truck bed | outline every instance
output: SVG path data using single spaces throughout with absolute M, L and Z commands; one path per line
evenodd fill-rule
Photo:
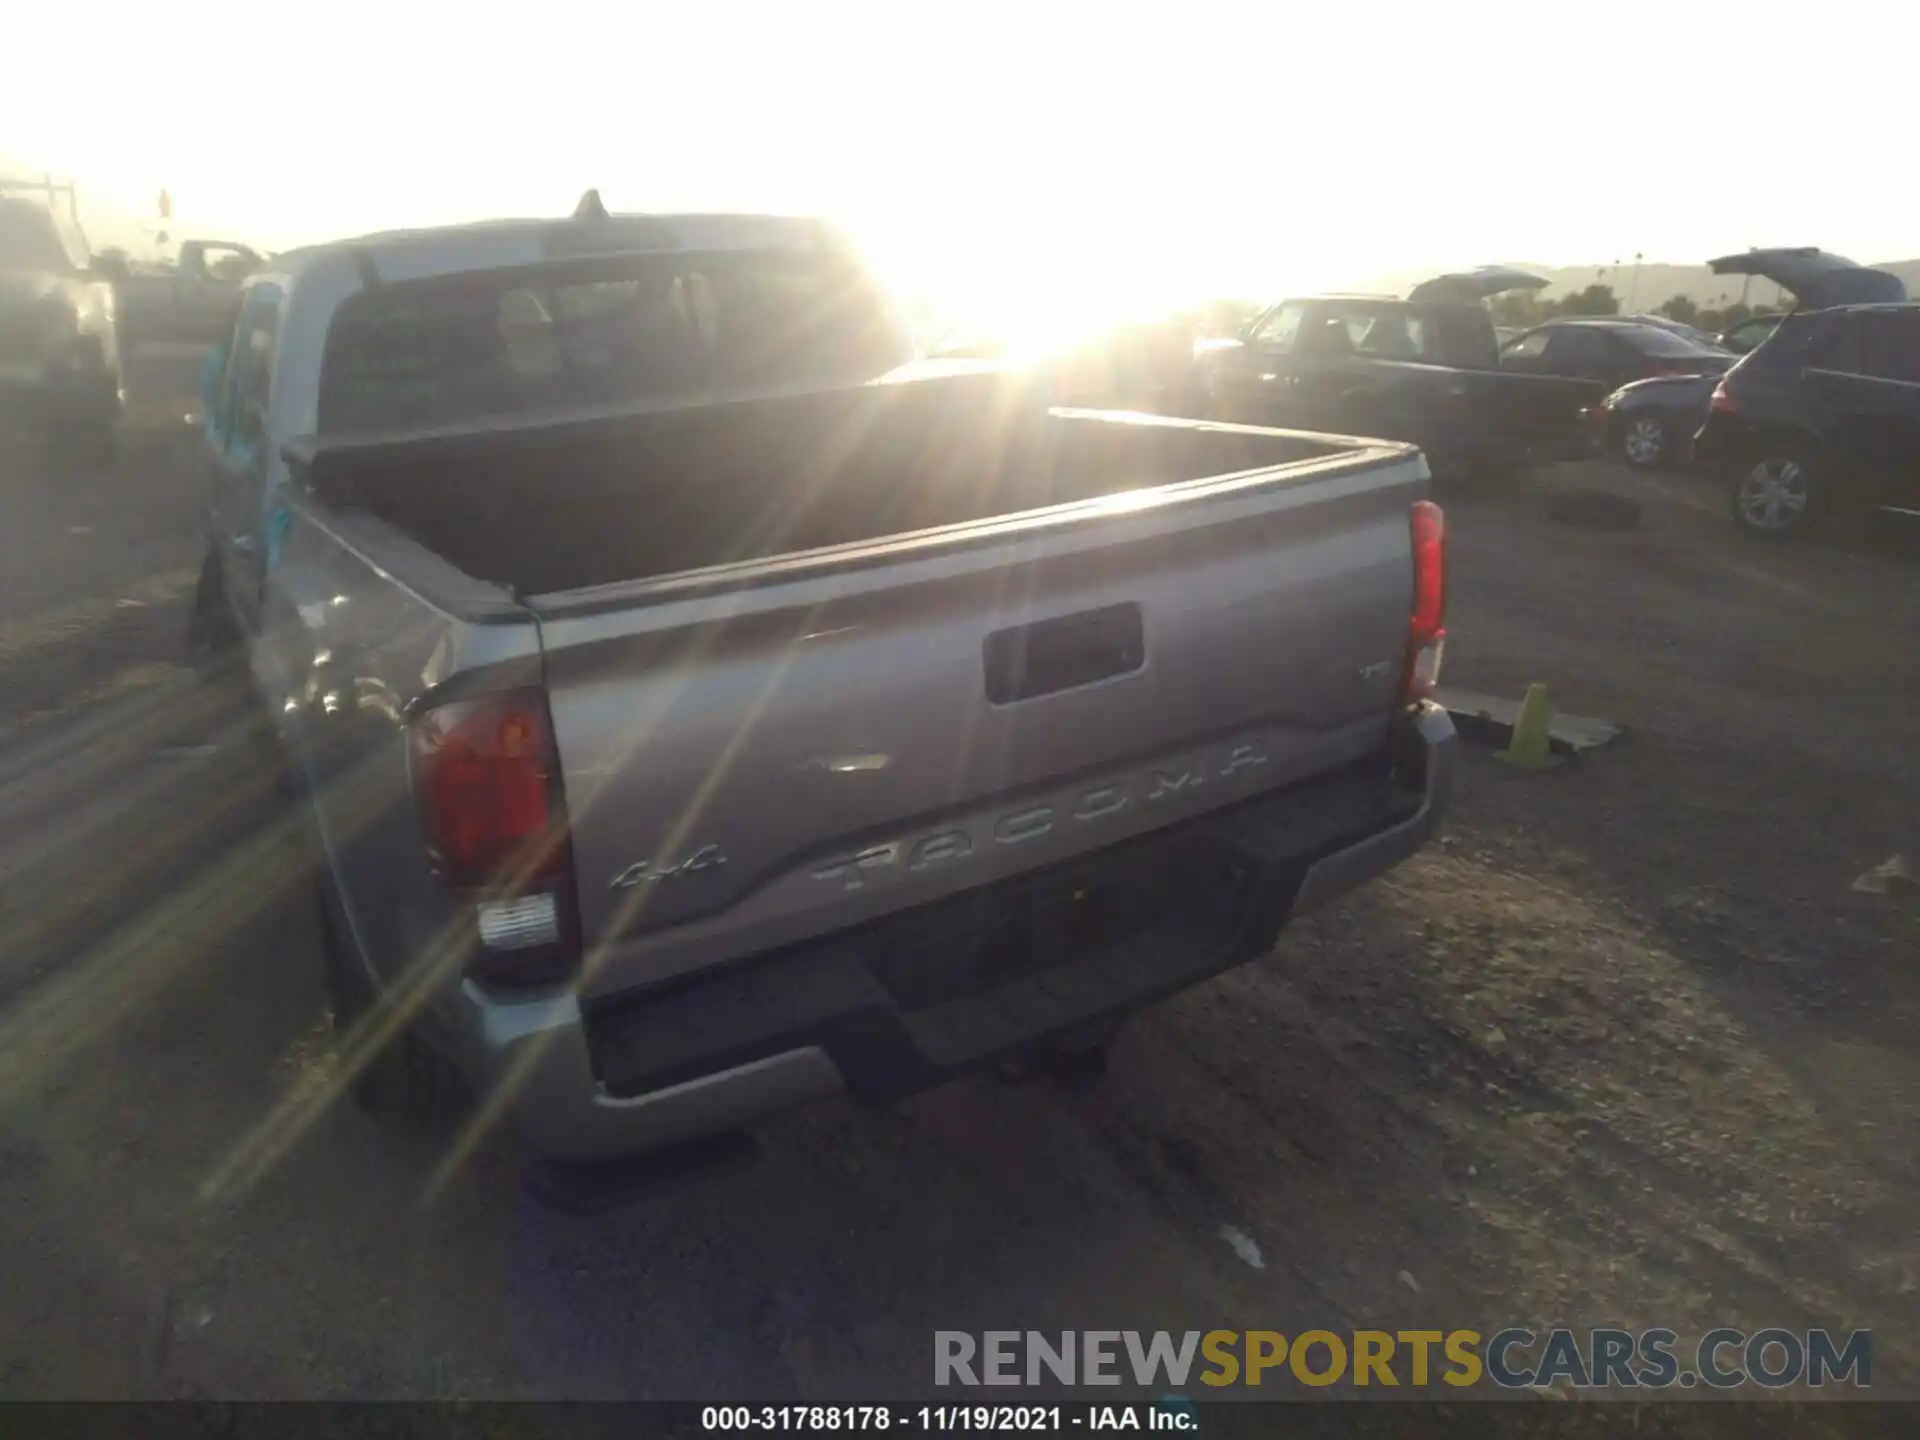
M 524 596 L 554 594 L 863 542 L 1337 454 L 1340 442 L 1299 433 L 1118 423 L 1110 416 L 1054 411 L 1025 383 L 996 375 L 966 375 L 491 430 L 484 427 L 306 446 L 299 454 L 315 490 L 327 503 L 376 515 L 469 574 Z
M 384 654 L 355 684 L 421 706 L 419 647 L 448 628 L 393 586 L 419 545 L 519 594 L 506 616 L 531 620 L 563 778 L 585 968 L 578 988 L 587 1002 L 864 925 L 1087 856 L 1359 763 L 1385 773 L 1413 596 L 1409 507 L 1426 488 L 1425 461 L 1407 446 L 1141 416 L 1051 410 L 1011 381 L 973 377 L 469 432 L 333 441 L 288 452 L 326 509 L 358 510 L 417 543 L 346 566 L 313 551 L 328 655 Z M 424 668 L 459 694 L 487 686 L 485 672 L 448 676 L 448 657 L 478 648 L 438 639 Z M 517 659 L 504 683 L 530 683 Z

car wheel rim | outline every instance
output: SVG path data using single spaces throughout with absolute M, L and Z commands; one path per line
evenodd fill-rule
M 1781 458 L 1769 458 L 1754 466 L 1742 480 L 1738 494 L 1738 501 L 1743 519 L 1756 529 L 1775 531 L 1789 528 L 1798 522 L 1804 513 L 1809 499 L 1808 474 L 1797 462 Z
M 1628 458 L 1637 463 L 1648 463 L 1657 458 L 1664 444 L 1664 432 L 1661 423 L 1657 419 L 1645 418 L 1633 421 L 1625 435 L 1624 446 Z

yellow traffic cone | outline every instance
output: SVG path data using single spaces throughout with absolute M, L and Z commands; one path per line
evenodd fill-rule
M 1548 688 L 1544 683 L 1529 683 L 1507 750 L 1500 752 L 1499 758 L 1520 768 L 1531 770 L 1544 770 L 1558 764 L 1560 758 L 1552 753 L 1550 737 L 1552 706 Z

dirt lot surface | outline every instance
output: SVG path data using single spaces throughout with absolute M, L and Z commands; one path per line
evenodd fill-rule
M 1438 1327 L 1872 1328 L 1877 1394 L 1919 1390 L 1920 908 L 1912 893 L 1863 894 L 1851 882 L 1896 852 L 1920 860 L 1914 707 L 1920 699 L 1920 568 L 1913 546 L 1764 548 L 1734 534 L 1710 485 L 1595 466 L 1560 468 L 1520 495 L 1453 502 L 1452 682 L 1509 696 L 1542 679 L 1565 708 L 1627 726 L 1620 741 L 1556 772 L 1526 775 L 1475 749 L 1446 839 L 1388 879 L 1295 926 L 1274 955 L 1139 1018 L 1097 1087 L 962 1082 L 885 1113 L 828 1103 L 764 1128 L 756 1160 L 673 1178 L 602 1214 L 563 1216 L 527 1197 L 516 1145 L 503 1136 L 429 1198 L 440 1141 L 382 1130 L 349 1106 L 304 1104 L 329 1067 L 325 1005 L 297 847 L 226 689 L 196 683 L 178 662 L 200 500 L 188 465 L 157 444 L 101 474 L 69 475 L 26 453 L 0 461 L 0 1396 L 912 1398 L 929 1390 L 934 1329 Z M 1640 530 L 1609 534 L 1550 522 L 1545 490 L 1578 482 L 1635 495 L 1646 507 Z

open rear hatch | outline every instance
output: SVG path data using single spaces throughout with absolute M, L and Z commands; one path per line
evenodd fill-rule
M 1548 280 L 1510 267 L 1484 266 L 1473 270 L 1447 273 L 1420 283 L 1409 292 L 1409 301 L 1429 303 L 1476 303 L 1510 291 L 1544 289 L 1550 284 Z
M 1754 250 L 1709 260 L 1709 267 L 1715 275 L 1750 275 L 1768 279 L 1794 293 L 1797 309 L 1823 309 L 1838 305 L 1906 302 L 1908 295 L 1904 284 L 1897 276 L 1812 247 L 1780 247 Z

